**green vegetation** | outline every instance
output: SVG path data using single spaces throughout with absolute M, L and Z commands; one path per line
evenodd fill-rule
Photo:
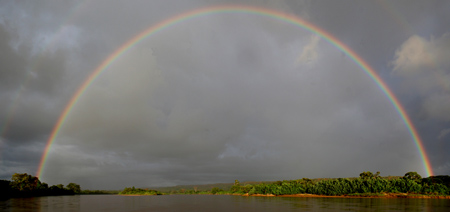
M 80 193 L 81 189 L 79 185 L 74 183 L 69 183 L 65 188 L 63 184 L 54 185 L 49 187 L 47 183 L 41 182 L 37 177 L 24 173 L 22 174 L 16 173 L 12 176 L 11 181 L 5 180 L 0 180 L 0 199 L 4 199 L 14 197 L 44 196 L 61 195 L 72 195 Z
M 320 195 L 337 196 L 355 194 L 378 194 L 372 196 L 378 196 L 383 193 L 402 193 L 415 194 L 438 195 L 450 195 L 450 176 L 434 176 L 422 179 L 416 172 L 407 172 L 404 177 L 394 178 L 383 178 L 379 176 L 379 172 L 375 175 L 370 172 L 362 172 L 359 178 L 350 179 L 346 178 L 330 179 L 315 181 L 305 178 L 299 180 L 281 181 L 268 184 L 264 183 L 256 185 L 249 185 L 241 186 L 235 183 L 229 193 L 254 194 L 267 194 L 280 195 L 303 194 L 313 194 Z
M 81 190 L 80 195 L 89 195 L 106 194 L 117 194 L 121 191 L 117 190 Z
M 67 189 L 73 191 L 75 193 L 81 193 L 81 189 L 80 185 L 73 183 L 69 183 L 66 187 Z
M 217 188 L 228 191 L 233 185 L 233 183 L 215 183 L 217 184 L 213 184 L 193 185 L 180 185 L 168 187 L 149 187 L 149 189 L 156 190 L 161 191 L 159 192 L 170 194 L 179 193 L 183 193 L 187 192 L 194 193 L 210 191 L 213 188 Z M 246 183 L 253 184 L 257 184 L 262 182 L 248 182 Z
M 162 195 L 162 193 L 158 191 L 154 190 L 145 189 L 135 188 L 134 186 L 131 188 L 126 188 L 118 194 L 123 195 Z
M 212 194 L 218 194 L 225 191 L 223 191 L 223 190 L 216 187 L 214 188 L 212 188 L 211 191 Z
M 44 196 L 57 195 L 92 194 L 108 194 L 135 195 L 189 194 L 231 194 L 242 195 L 246 194 L 251 195 L 281 195 L 308 194 L 334 196 L 391 196 L 391 194 L 414 196 L 450 196 L 450 176 L 432 176 L 423 178 L 415 172 L 408 172 L 402 177 L 380 177 L 378 171 L 375 175 L 371 172 L 362 172 L 358 178 L 316 179 L 310 179 L 306 178 L 295 180 L 288 180 L 272 182 L 246 182 L 241 184 L 237 179 L 234 183 L 222 184 L 179 186 L 168 188 L 164 188 L 164 193 L 158 189 L 126 188 L 122 191 L 88 190 L 82 190 L 78 184 L 70 183 L 66 186 L 61 184 L 50 186 L 46 183 L 40 181 L 37 177 L 26 174 L 13 174 L 11 181 L 5 180 L 0 180 L 0 199 L 15 197 Z
M 105 190 L 81 190 L 81 186 L 75 183 L 70 183 L 65 186 L 61 184 L 49 186 L 48 184 L 40 181 L 37 177 L 30 175 L 26 173 L 22 174 L 15 173 L 11 178 L 11 181 L 7 180 L 0 180 L 0 199 L 5 199 L 15 197 L 47 196 L 66 195 L 71 195 L 78 194 L 82 195 L 91 194 L 117 194 L 121 191 Z
M 246 194 L 251 195 L 283 195 L 308 194 L 334 196 L 367 196 L 373 197 L 392 196 L 391 194 L 398 195 L 421 196 L 425 195 L 432 196 L 446 196 L 450 195 L 450 176 L 432 176 L 427 178 L 423 178 L 415 172 L 408 172 L 402 177 L 381 177 L 378 171 L 375 175 L 371 172 L 362 172 L 358 178 L 319 179 L 310 179 L 306 178 L 295 180 L 287 180 L 274 182 L 254 183 L 244 183 L 244 186 L 237 180 L 232 184 L 220 184 L 229 189 L 213 187 L 208 190 L 199 190 L 197 186 L 193 186 L 195 190 L 188 190 L 184 188 L 177 190 L 171 190 L 164 194 L 233 194 L 242 195 Z M 148 191 L 157 192 L 153 190 L 137 189 L 133 188 L 127 188 L 120 194 L 140 194 L 140 192 Z M 129 193 L 125 193 L 125 190 L 134 190 L 137 192 Z

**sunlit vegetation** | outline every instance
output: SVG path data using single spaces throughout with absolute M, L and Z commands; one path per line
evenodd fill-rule
M 450 176 L 432 176 L 427 178 L 423 178 L 415 172 L 408 172 L 402 177 L 388 176 L 390 177 L 381 177 L 379 172 L 374 174 L 371 172 L 362 172 L 359 177 L 351 178 L 323 179 L 310 179 L 306 178 L 295 180 L 287 180 L 254 184 L 244 183 L 244 186 L 237 180 L 227 189 L 214 187 L 209 190 L 199 190 L 195 185 L 193 190 L 189 190 L 182 188 L 178 190 L 172 190 L 163 194 L 212 194 L 257 195 L 284 195 L 307 194 L 333 196 L 352 196 L 373 197 L 406 195 L 413 196 L 423 195 L 434 196 L 446 196 L 450 195 Z M 150 191 L 157 192 L 153 190 L 137 189 L 133 188 L 127 188 L 120 194 L 125 194 L 124 191 L 136 191 L 128 194 L 138 194 Z
M 218 194 L 223 192 L 225 191 L 221 189 L 214 187 L 216 188 L 212 188 L 211 191 L 212 194 Z
M 0 198 L 5 199 L 5 198 L 16 197 L 41 196 L 66 195 L 72 195 L 80 193 L 81 191 L 80 185 L 74 183 L 70 183 L 66 186 L 61 184 L 49 186 L 48 184 L 40 181 L 37 177 L 24 173 L 22 174 L 16 173 L 12 176 L 11 181 L 5 180 L 0 180 Z
M 323 179 L 312 179 L 304 178 L 296 180 L 287 180 L 272 182 L 247 182 L 242 184 L 237 180 L 232 184 L 220 184 L 191 186 L 192 189 L 186 189 L 180 186 L 174 187 L 177 190 L 166 190 L 164 193 L 155 189 L 145 189 L 132 187 L 119 191 L 91 190 L 82 190 L 78 184 L 70 183 L 65 186 L 61 184 L 49 186 L 48 184 L 40 181 L 37 177 L 26 174 L 13 174 L 11 181 L 5 180 L 0 180 L 0 198 L 39 196 L 62 195 L 87 194 L 110 194 L 133 195 L 151 195 L 174 194 L 205 194 L 218 195 L 222 194 L 245 195 L 284 195 L 307 194 L 334 196 L 369 196 L 373 197 L 382 196 L 402 195 L 417 196 L 423 195 L 434 196 L 450 196 L 450 176 L 432 176 L 423 178 L 415 172 L 408 172 L 402 177 L 381 177 L 379 171 L 375 174 L 368 172 L 362 172 L 359 177 L 351 178 Z
M 257 194 L 290 195 L 295 194 L 311 194 L 332 196 L 351 195 L 355 195 L 368 196 L 362 194 L 378 194 L 372 196 L 378 196 L 379 194 L 394 193 L 420 194 L 431 195 L 450 195 L 450 176 L 434 176 L 422 179 L 416 172 L 407 172 L 404 177 L 398 178 L 384 178 L 379 176 L 379 171 L 376 175 L 369 172 L 362 172 L 359 178 L 350 179 L 346 178 L 331 179 L 315 181 L 310 179 L 305 178 L 297 180 L 279 181 L 268 184 L 264 183 L 256 185 L 248 185 L 242 186 L 235 183 L 229 193 L 250 194 L 248 195 Z

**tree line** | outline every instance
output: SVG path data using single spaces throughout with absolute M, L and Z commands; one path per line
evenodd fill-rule
M 72 195 L 81 193 L 81 189 L 80 185 L 74 183 L 70 183 L 65 186 L 63 184 L 59 184 L 50 186 L 46 183 L 39 180 L 38 177 L 33 176 L 26 173 L 16 173 L 11 176 L 11 181 L 7 180 L 0 180 L 0 198 L 3 199 L 14 197 L 44 196 L 63 195 Z
M 256 194 L 267 195 L 282 195 L 305 194 L 309 194 L 333 196 L 382 196 L 390 194 L 399 195 L 414 195 L 445 196 L 450 195 L 450 176 L 446 175 L 436 176 L 431 176 L 423 179 L 417 172 L 408 172 L 403 176 L 385 177 L 381 177 L 379 172 L 374 174 L 369 172 L 362 172 L 359 177 L 349 178 L 325 179 L 312 179 L 304 178 L 296 180 L 288 180 L 255 184 L 244 183 L 244 186 L 236 179 L 234 184 L 228 189 L 214 187 L 210 190 L 197 190 L 199 189 L 189 190 L 184 189 L 178 190 L 173 190 L 166 194 L 245 194 L 252 195 Z M 145 189 L 135 189 L 134 187 L 124 189 L 121 194 L 137 194 L 146 195 L 146 192 L 154 194 L 156 191 L 149 192 Z
M 154 190 L 147 189 L 135 188 L 134 186 L 130 188 L 126 187 L 123 191 L 119 192 L 120 195 L 162 195 L 162 193 L 158 191 Z
M 230 193 L 253 194 L 268 194 L 279 195 L 302 194 L 310 194 L 334 196 L 349 195 L 368 195 L 373 194 L 400 193 L 430 195 L 450 195 L 450 176 L 431 176 L 427 178 L 423 178 L 415 172 L 408 172 L 402 177 L 380 177 L 378 171 L 375 175 L 371 172 L 362 172 L 359 178 L 348 179 L 344 178 L 321 180 L 316 181 L 306 178 L 297 180 L 281 181 L 266 184 L 248 185 L 241 186 L 237 180 L 230 190 Z

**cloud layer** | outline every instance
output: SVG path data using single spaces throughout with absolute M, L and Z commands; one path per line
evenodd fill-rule
M 403 78 L 404 88 L 410 92 L 418 93 L 424 99 L 422 107 L 427 116 L 444 121 L 450 121 L 450 107 L 447 106 L 450 104 L 450 62 L 448 59 L 450 56 L 450 34 L 445 34 L 437 38 L 426 39 L 416 35 L 412 36 L 402 44 L 402 46 L 396 52 L 395 56 L 393 72 L 396 75 Z
M 178 23 L 146 38 L 123 54 L 98 76 L 78 100 L 63 125 L 51 148 L 41 180 L 51 184 L 77 182 L 84 189 L 121 189 L 126 186 L 140 187 L 253 180 L 272 180 L 325 177 L 353 177 L 364 171 L 381 171 L 382 175 L 402 175 L 411 170 L 425 175 L 419 153 L 398 113 L 373 80 L 347 56 L 325 40 L 303 29 L 275 19 L 249 14 L 225 13 L 204 16 Z M 125 42 L 149 27 L 183 12 L 206 6 L 241 3 L 278 10 L 299 16 L 324 29 L 353 49 L 374 68 L 402 102 L 419 131 L 437 174 L 448 174 L 450 158 L 445 150 L 449 145 L 450 62 L 450 37 L 445 28 L 449 15 L 440 10 L 446 3 L 431 2 L 424 5 L 409 4 L 404 8 L 392 3 L 390 11 L 383 4 L 349 1 L 344 4 L 325 1 L 215 1 L 206 3 L 202 1 L 103 2 L 23 3 L 11 1 L 0 4 L 0 65 L 0 118 L 1 178 L 6 179 L 16 172 L 35 173 L 47 141 L 57 119 L 78 88 L 102 62 Z M 398 12 L 411 25 L 400 27 L 393 19 L 392 8 L 398 8 Z M 433 29 L 413 15 L 419 11 L 433 23 Z M 417 29 L 426 30 L 427 35 L 413 32 Z

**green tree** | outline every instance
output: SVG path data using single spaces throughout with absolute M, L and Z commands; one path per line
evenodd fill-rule
M 407 172 L 404 176 L 404 178 L 411 180 L 420 181 L 422 180 L 422 177 L 416 172 Z
M 368 171 L 366 172 L 364 172 L 360 173 L 360 178 L 363 179 L 372 179 L 374 176 L 372 172 Z
M 236 179 L 234 184 L 230 189 L 230 191 L 233 193 L 239 192 L 241 189 L 240 182 L 237 180 Z
M 66 189 L 73 191 L 75 193 L 81 193 L 81 189 L 80 185 L 73 183 L 69 183 L 66 187 Z
M 38 182 L 37 189 L 40 190 L 47 190 L 49 188 L 48 184 L 44 182 L 40 182 L 39 184 Z
M 17 173 L 16 173 L 12 176 L 11 180 L 12 179 L 10 184 L 13 189 L 23 192 L 29 192 L 33 191 L 37 189 L 38 184 L 42 184 L 41 183 L 38 178 L 31 175 L 29 175 L 26 173 L 21 174 Z
M 64 185 L 62 184 L 57 184 L 56 187 L 57 187 L 61 190 L 64 190 Z

